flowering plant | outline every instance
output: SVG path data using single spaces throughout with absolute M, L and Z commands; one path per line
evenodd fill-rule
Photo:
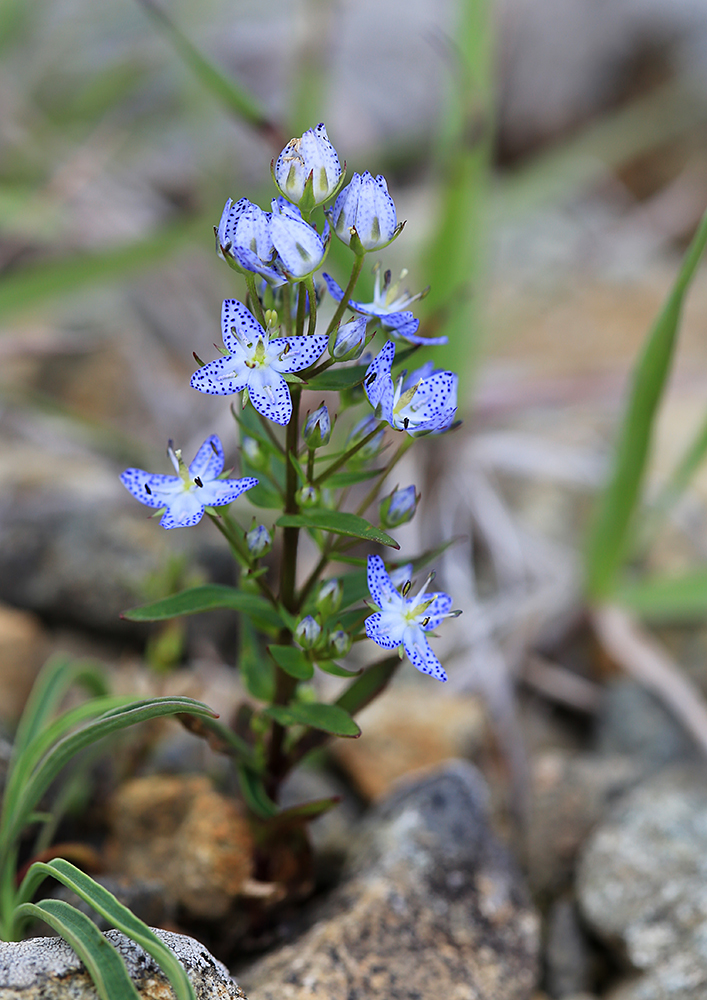
M 206 515 L 224 536 L 240 569 L 240 587 L 202 585 L 126 613 L 131 620 L 156 621 L 224 606 L 241 614 L 239 667 L 251 700 L 240 714 L 237 730 L 208 717 L 198 717 L 197 730 L 235 758 L 244 798 L 254 818 L 264 824 L 278 815 L 278 786 L 303 755 L 335 735 L 354 738 L 360 732 L 353 715 L 382 691 L 405 654 L 417 669 L 444 682 L 446 675 L 428 640 L 443 619 L 457 614 L 447 593 L 427 591 L 433 575 L 413 596 L 413 575 L 435 555 L 429 552 L 406 564 L 360 549 L 363 543 L 397 551 L 398 543 L 388 532 L 414 517 L 420 497 L 414 484 L 377 496 L 388 476 L 417 437 L 443 433 L 455 427 L 457 376 L 437 369 L 429 361 L 410 374 L 400 368 L 418 347 L 438 343 L 445 338 L 425 339 L 410 308 L 422 296 L 400 293 L 387 271 L 381 289 L 380 264 L 375 264 L 375 300 L 369 305 L 352 298 L 366 255 L 383 249 L 403 231 L 384 177 L 355 173 L 349 183 L 323 123 L 289 142 L 270 167 L 279 193 L 268 212 L 247 200 L 227 201 L 216 233 L 217 255 L 245 280 L 245 300 L 225 299 L 221 314 L 223 346 L 217 359 L 199 362 L 190 383 L 197 392 L 233 398 L 232 412 L 240 430 L 240 479 L 223 472 L 224 452 L 218 436 L 208 437 L 189 466 L 169 443 L 175 475 L 128 469 L 120 479 L 135 498 L 159 514 L 166 529 L 194 526 Z M 351 270 L 344 290 L 328 273 L 316 280 L 332 239 L 339 239 L 353 255 Z M 343 663 L 353 644 L 368 638 L 392 654 L 358 670 Z M 318 701 L 314 684 L 315 669 L 349 680 L 335 702 Z M 227 507 L 241 496 L 262 511 L 262 523 Z M 326 325 L 320 321 L 319 307 L 326 289 L 336 305 Z M 333 804 L 328 801 L 302 806 L 301 817 L 309 818 Z M 379 334 L 381 342 L 369 356 L 362 355 Z

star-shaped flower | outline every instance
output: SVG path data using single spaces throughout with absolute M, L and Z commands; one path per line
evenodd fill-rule
M 196 525 L 201 520 L 206 506 L 214 507 L 229 504 L 244 492 L 258 484 L 257 478 L 225 479 L 218 478 L 224 467 L 224 452 L 218 436 L 212 435 L 202 444 L 188 469 L 182 459 L 180 450 L 175 451 L 170 441 L 168 452 L 177 475 L 153 474 L 137 468 L 128 468 L 120 477 L 122 483 L 137 500 L 149 507 L 157 509 L 166 508 L 159 524 L 167 529 Z
M 339 194 L 330 213 L 333 227 L 338 237 L 358 253 L 378 250 L 388 245 L 402 230 L 404 223 L 398 223 L 394 203 L 388 191 L 387 183 L 382 175 L 373 177 L 368 170 L 361 175 L 354 173 L 350 182 Z
M 396 430 L 404 430 L 413 436 L 446 431 L 452 425 L 457 408 L 457 376 L 451 372 L 433 369 L 430 361 L 406 379 L 404 374 L 400 375 L 394 385 L 391 374 L 391 368 L 395 353 L 395 344 L 389 340 L 367 369 L 363 384 L 369 400 L 376 411 L 380 408 L 380 416 Z
M 429 645 L 426 634 L 432 632 L 446 617 L 456 617 L 460 612 L 451 611 L 452 598 L 444 592 L 425 593 L 435 575 L 431 574 L 417 595 L 410 596 L 411 584 L 409 578 L 399 591 L 394 585 L 380 556 L 369 554 L 367 566 L 368 585 L 374 604 L 379 610 L 365 620 L 366 635 L 380 646 L 387 649 L 403 648 L 410 660 L 417 669 L 442 681 L 448 680 L 446 673 Z
M 447 343 L 447 337 L 423 337 L 417 334 L 419 320 L 415 318 L 409 306 L 424 297 L 429 289 L 412 295 L 406 290 L 400 291 L 400 286 L 407 274 L 406 269 L 402 272 L 398 282 L 391 283 L 391 271 L 385 272 L 381 289 L 381 268 L 378 264 L 374 269 L 374 285 L 373 302 L 365 303 L 355 300 L 349 300 L 348 306 L 353 310 L 364 315 L 379 318 L 382 329 L 390 331 L 391 335 L 415 345 L 433 346 Z M 336 281 L 326 273 L 321 273 L 330 294 L 339 303 L 343 297 L 343 291 Z
M 290 373 L 305 369 L 318 360 L 327 346 L 327 335 L 297 336 L 270 339 L 269 332 L 264 330 L 242 303 L 236 300 L 224 300 L 222 308 L 223 341 L 228 354 L 205 365 L 192 375 L 191 386 L 206 394 L 229 395 L 247 389 L 250 400 L 257 411 L 278 424 L 287 425 L 292 414 L 292 403 L 289 389 L 282 373 Z

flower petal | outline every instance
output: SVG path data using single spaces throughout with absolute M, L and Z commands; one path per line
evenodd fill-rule
M 321 238 L 313 227 L 300 218 L 296 218 L 293 213 L 289 212 L 273 213 L 271 227 L 273 243 L 286 271 L 296 278 L 301 278 L 313 272 L 323 261 L 325 246 Z
M 222 472 L 224 463 L 224 454 L 222 445 L 217 435 L 211 435 L 201 446 L 189 467 L 189 473 L 192 480 L 198 477 L 204 482 L 214 479 Z
M 387 341 L 383 348 L 367 368 L 364 378 L 364 386 L 366 394 L 371 404 L 375 409 L 380 401 L 387 382 L 391 381 L 390 372 L 395 353 L 395 344 L 391 341 Z
M 284 379 L 280 378 L 277 382 L 271 381 L 263 385 L 248 385 L 248 391 L 249 397 L 255 409 L 264 416 L 276 423 L 284 426 L 288 424 L 292 413 L 292 403 L 289 389 Z
M 366 170 L 361 177 L 361 186 L 356 209 L 355 225 L 363 246 L 369 250 L 378 249 L 391 240 L 397 224 L 397 218 L 394 202 L 389 194 L 385 178 L 381 175 L 374 177 Z
M 175 490 L 181 488 L 182 482 L 181 477 L 161 474 L 152 474 L 138 468 L 129 468 L 120 475 L 120 481 L 137 500 L 151 508 L 158 509 L 167 505 L 170 497 Z
M 400 645 L 400 641 L 393 638 L 388 634 L 379 631 L 380 627 L 381 613 L 375 613 L 364 620 L 364 624 L 367 636 L 383 648 L 388 649 L 392 649 L 396 648 Z
M 430 646 L 422 631 L 419 627 L 411 626 L 406 630 L 403 640 L 403 645 L 406 653 L 413 665 L 421 672 L 430 675 L 443 682 L 447 680 L 447 675 Z
M 182 492 L 173 498 L 169 504 L 167 510 L 160 521 L 160 525 L 167 529 L 179 527 L 188 527 L 196 525 L 201 520 L 204 510 L 204 506 L 192 490 Z
M 201 392 L 214 395 L 229 395 L 240 391 L 247 386 L 247 375 L 236 374 L 235 369 L 236 361 L 235 357 L 221 357 L 205 365 L 193 374 L 190 381 L 191 386 Z M 231 373 L 230 377 L 227 373 Z
M 233 299 L 225 299 L 222 304 L 221 321 L 224 346 L 235 356 L 243 353 L 242 345 L 232 331 L 234 327 L 247 343 L 255 343 L 259 337 L 264 337 L 264 330 L 246 307 L 240 301 Z
M 202 504 L 210 506 L 219 506 L 231 503 L 244 492 L 252 488 L 258 484 L 258 479 L 253 477 L 245 477 L 240 479 L 228 479 L 222 480 L 216 479 L 209 482 L 204 482 L 204 486 L 196 495 Z
M 330 295 L 338 302 L 340 302 L 344 293 L 342 289 L 334 279 L 330 275 L 325 272 L 322 272 L 322 277 L 326 285 Z
M 442 592 L 438 592 L 427 595 L 427 599 L 432 599 L 432 603 L 428 607 L 425 612 L 425 617 L 429 617 L 429 623 L 424 627 L 426 631 L 431 631 L 438 627 L 451 610 L 453 602 L 451 596 Z
M 329 338 L 323 334 L 310 336 L 295 336 L 279 338 L 270 341 L 269 347 L 272 352 L 273 348 L 278 356 L 270 365 L 276 372 L 295 372 L 306 368 L 315 363 L 321 356 L 326 348 Z
M 368 555 L 367 566 L 367 579 L 369 590 L 375 604 L 382 610 L 389 603 L 392 598 L 398 598 L 399 596 L 388 575 L 382 558 L 376 554 Z
M 229 197 L 225 205 L 219 225 L 217 234 L 220 247 L 227 248 L 233 243 L 235 228 L 237 221 L 250 203 L 247 198 L 241 198 L 235 205 Z

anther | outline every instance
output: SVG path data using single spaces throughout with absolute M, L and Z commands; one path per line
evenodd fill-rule
M 423 628 L 428 626 L 431 620 L 430 616 L 427 616 L 422 620 L 421 625 Z
M 409 418 L 405 417 L 403 420 L 403 426 L 405 430 L 407 430 L 409 426 Z
M 195 485 L 196 485 L 203 488 L 203 483 L 200 477 L 196 476 L 194 480 Z
M 402 591 L 402 596 L 406 597 L 411 588 L 412 584 L 412 580 L 407 580 L 403 586 Z
M 152 492 L 148 484 L 146 484 L 148 483 L 144 484 L 144 488 L 148 495 L 152 495 Z
M 369 386 L 376 380 L 377 374 L 376 372 L 373 372 L 368 378 L 366 381 L 366 385 Z

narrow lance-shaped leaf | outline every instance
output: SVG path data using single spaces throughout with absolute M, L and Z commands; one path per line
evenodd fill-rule
M 139 1000 L 139 995 L 128 973 L 124 962 L 117 950 L 99 930 L 89 917 L 62 900 L 48 899 L 38 904 L 26 903 L 18 907 L 18 916 L 43 920 L 71 946 L 86 968 L 102 1000 Z
M 280 668 L 290 676 L 298 680 L 306 681 L 311 679 L 314 672 L 313 664 L 307 659 L 302 650 L 294 646 L 278 645 L 270 645 L 268 649 L 271 655 Z
M 331 734 L 346 737 L 358 737 L 361 731 L 348 712 L 339 705 L 331 705 L 322 703 L 296 702 L 286 706 L 280 705 L 267 706 L 263 711 L 281 725 L 285 726 L 296 725 L 302 725 L 318 729 Z
M 707 571 L 699 571 L 673 577 L 643 580 L 636 583 L 619 586 L 614 597 L 616 602 L 644 618 L 654 621 L 673 622 L 691 622 L 702 618 L 707 612 Z
M 229 586 L 217 584 L 208 584 L 187 589 L 179 593 L 145 605 L 125 611 L 121 617 L 131 621 L 158 621 L 222 608 L 238 611 L 256 620 L 261 620 L 276 628 L 282 625 L 281 618 L 270 602 L 258 595 L 245 592 Z
M 675 282 L 664 306 L 653 325 L 634 369 L 626 412 L 620 429 L 609 483 L 599 502 L 590 528 L 586 553 L 586 587 L 591 600 L 606 599 L 615 587 L 617 574 L 625 558 L 630 525 L 639 500 L 651 442 L 656 412 L 670 372 L 685 295 L 707 244 L 707 217 L 706 213 L 688 250 Z
M 288 514 L 284 515 L 276 522 L 278 526 L 317 529 L 349 537 L 359 538 L 371 542 L 383 544 L 399 550 L 399 544 L 385 532 L 371 524 L 363 518 L 351 513 L 321 509 L 294 515 Z

